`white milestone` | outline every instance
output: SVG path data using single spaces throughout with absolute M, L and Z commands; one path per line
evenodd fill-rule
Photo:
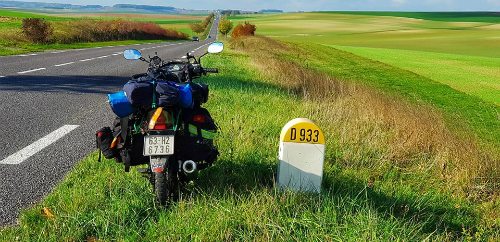
M 280 190 L 285 190 L 312 192 L 319 193 L 321 190 L 321 185 L 323 173 L 325 146 L 325 139 L 323 133 L 315 123 L 308 119 L 304 118 L 297 118 L 287 123 L 281 131 L 279 153 L 279 163 L 277 185 Z

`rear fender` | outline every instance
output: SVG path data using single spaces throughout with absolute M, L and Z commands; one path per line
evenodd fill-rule
M 167 161 L 169 160 L 169 156 L 151 156 L 150 159 L 150 166 L 151 170 L 153 173 L 158 172 L 162 172 L 167 169 Z

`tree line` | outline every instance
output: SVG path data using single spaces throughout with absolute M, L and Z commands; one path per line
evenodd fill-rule
M 192 31 L 193 32 L 198 34 L 205 32 L 205 31 L 207 27 L 212 21 L 212 20 L 214 17 L 215 16 L 214 13 L 210 13 L 201 23 L 190 23 L 189 26 Z

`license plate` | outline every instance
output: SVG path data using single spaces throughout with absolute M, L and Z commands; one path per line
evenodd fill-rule
M 175 154 L 174 153 L 174 135 L 148 135 L 144 137 L 144 146 L 143 155 L 146 156 L 169 155 Z

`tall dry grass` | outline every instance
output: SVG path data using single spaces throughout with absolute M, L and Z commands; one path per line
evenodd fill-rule
M 106 41 L 127 40 L 142 40 L 153 39 L 157 40 L 180 39 L 186 39 L 188 35 L 172 29 L 166 29 L 153 22 L 145 22 L 131 21 L 122 19 L 110 20 L 100 20 L 84 19 L 65 22 L 59 22 L 53 26 L 55 27 L 53 42 L 58 43 L 63 43 L 96 42 Z
M 306 100 L 308 113 L 322 128 L 329 139 L 327 145 L 331 153 L 341 154 L 341 158 L 330 157 L 330 162 L 337 161 L 341 166 L 362 167 L 374 169 L 383 169 L 387 167 L 394 167 L 410 172 L 434 173 L 437 178 L 449 186 L 444 189 L 481 200 L 491 200 L 494 196 L 494 190 L 484 186 L 479 189 L 475 179 L 479 177 L 489 177 L 492 171 L 498 171 L 497 163 L 498 157 L 494 150 L 479 146 L 474 134 L 465 130 L 459 135 L 448 128 L 441 113 L 428 106 L 415 104 L 399 98 L 386 95 L 377 90 L 356 83 L 337 80 L 331 76 L 308 69 L 299 64 L 300 59 L 286 58 L 282 55 L 300 56 L 302 50 L 294 46 L 263 37 L 248 37 L 232 43 L 232 47 L 250 56 L 254 65 L 274 84 L 287 89 L 290 93 L 301 97 Z

